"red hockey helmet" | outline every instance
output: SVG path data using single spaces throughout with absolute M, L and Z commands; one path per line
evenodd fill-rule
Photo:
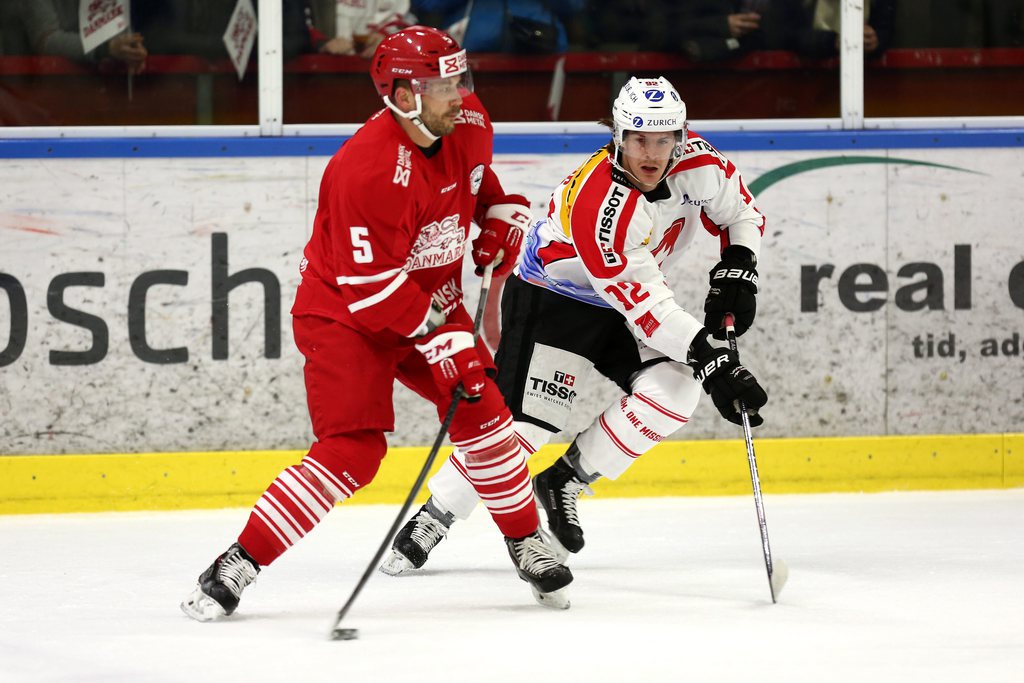
M 441 30 L 424 26 L 413 26 L 387 36 L 378 46 L 372 59 L 370 73 L 380 97 L 390 100 L 395 79 L 410 80 L 420 93 L 424 92 L 425 84 L 436 79 L 446 79 L 457 76 L 461 77 L 453 80 L 459 84 L 460 89 L 471 90 L 466 53 L 453 38 Z

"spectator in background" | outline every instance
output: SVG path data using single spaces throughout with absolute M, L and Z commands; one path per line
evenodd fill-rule
M 80 62 L 94 62 L 108 57 L 125 64 L 130 74 L 137 74 L 144 71 L 148 52 L 143 43 L 143 34 L 127 31 L 114 37 L 87 55 L 84 51 L 79 30 L 79 0 L 17 0 L 18 12 L 30 49 L 36 54 L 60 56 Z
M 338 55 L 358 55 L 366 59 L 370 58 L 384 37 L 416 23 L 416 17 L 410 13 L 410 0 L 306 0 L 305 7 L 306 20 L 317 52 Z
M 789 47 L 805 56 L 819 58 L 835 56 L 839 50 L 839 34 L 841 26 L 841 0 L 784 0 L 781 5 L 790 5 L 788 12 L 795 17 L 802 10 L 802 19 L 791 24 Z M 896 0 L 864 0 L 864 52 L 866 56 L 879 56 L 891 45 L 895 20 Z
M 983 24 L 984 36 L 983 47 L 1024 47 L 1024 0 L 987 0 L 984 4 Z
M 571 37 L 575 38 L 576 18 L 584 8 L 585 0 L 478 0 L 467 2 L 460 0 L 412 0 L 412 10 L 422 23 L 447 30 L 471 52 L 502 52 L 520 54 L 550 54 L 568 50 Z
M 684 51 L 693 61 L 715 61 L 725 59 L 756 49 L 778 49 L 784 47 L 785 22 L 794 19 L 779 6 L 786 4 L 767 0 L 699 0 L 678 8 L 679 20 L 673 24 L 678 25 Z
M 147 37 L 151 52 L 155 54 L 185 54 L 198 56 L 211 60 L 228 58 L 223 36 L 238 0 L 144 0 L 137 11 L 133 5 L 133 16 L 139 16 L 138 25 Z M 282 0 L 283 52 L 285 60 L 315 50 L 307 23 L 305 10 L 310 0 Z M 254 9 L 258 3 L 253 1 Z
M 693 0 L 683 3 L 676 0 L 606 0 L 590 3 L 586 16 L 590 47 L 597 49 L 629 49 L 682 52 L 695 61 L 716 61 L 730 58 L 751 50 L 776 49 L 791 50 L 812 58 L 830 57 L 838 54 L 839 11 L 841 0 Z M 878 55 L 890 45 L 895 21 L 895 0 L 865 0 L 865 54 Z
M 787 16 L 773 10 L 780 0 L 693 0 L 683 3 L 676 0 L 606 0 L 589 3 L 585 20 L 589 47 L 601 50 L 634 50 L 683 52 L 696 61 L 715 61 L 729 58 L 753 49 L 782 49 L 785 32 L 778 24 Z

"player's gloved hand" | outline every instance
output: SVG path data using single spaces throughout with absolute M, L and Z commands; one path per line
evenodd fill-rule
M 529 226 L 531 219 L 530 202 L 522 195 L 508 195 L 499 202 L 490 206 L 485 216 L 480 234 L 472 243 L 472 255 L 477 275 L 482 275 L 486 266 L 494 264 L 493 276 L 501 276 L 510 272 L 517 262 L 525 231 Z
M 739 362 L 737 353 L 727 348 L 714 348 L 707 342 L 706 331 L 702 331 L 691 345 L 689 355 L 694 372 L 694 376 L 702 385 L 706 393 L 710 395 L 715 405 L 723 417 L 732 423 L 742 425 L 742 420 L 739 409 L 739 401 L 743 401 L 746 406 L 750 425 L 754 427 L 761 425 L 764 421 L 758 410 L 767 403 L 767 394 L 750 372 Z
M 428 362 L 433 373 L 435 384 L 453 395 L 460 384 L 469 402 L 479 400 L 486 383 L 485 367 L 478 354 L 474 340 L 471 326 L 457 323 L 446 323 L 426 335 L 418 338 L 415 345 Z
M 721 260 L 709 273 L 710 287 L 704 306 L 705 315 L 704 326 L 710 330 L 714 339 L 725 340 L 725 331 L 721 324 L 726 313 L 732 313 L 735 319 L 734 326 L 737 336 L 742 335 L 753 323 L 756 312 L 756 298 L 758 278 L 755 266 L 756 262 L 753 252 L 741 245 L 731 245 L 722 252 Z

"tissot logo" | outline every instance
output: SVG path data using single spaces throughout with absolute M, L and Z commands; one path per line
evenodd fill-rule
M 529 389 L 536 393 L 543 394 L 570 404 L 572 404 L 577 395 L 577 391 L 567 388 L 573 385 L 558 379 L 559 374 L 564 378 L 568 377 L 575 381 L 575 377 L 564 373 L 556 372 L 555 375 L 556 381 L 550 381 L 537 377 L 529 377 L 530 386 Z

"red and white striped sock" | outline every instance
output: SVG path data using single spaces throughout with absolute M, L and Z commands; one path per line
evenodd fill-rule
M 289 467 L 279 475 L 255 504 L 246 525 L 238 539 L 241 546 L 262 566 L 268 565 L 304 536 L 324 518 L 336 502 L 348 496 L 332 481 L 325 482 L 317 463 L 307 460 L 301 465 Z
M 526 463 L 527 453 L 520 443 L 512 426 L 512 420 L 510 416 L 495 428 L 482 435 L 454 443 L 465 460 L 453 458 L 453 463 L 459 471 L 472 485 L 488 509 L 499 528 L 505 536 L 519 538 L 535 532 L 539 522 L 529 473 Z

